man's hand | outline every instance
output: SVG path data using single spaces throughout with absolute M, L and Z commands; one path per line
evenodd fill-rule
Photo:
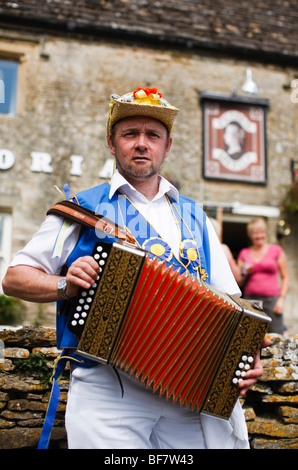
M 98 264 L 92 256 L 85 256 L 79 258 L 72 263 L 67 272 L 66 276 L 67 284 L 67 288 L 66 293 L 69 297 L 73 297 L 77 296 L 79 292 L 79 288 L 89 289 L 96 280 L 97 279 L 100 268 Z
M 251 386 L 256 383 L 258 378 L 262 376 L 264 371 L 262 363 L 260 357 L 260 352 L 259 352 L 256 357 L 254 364 L 254 366 L 251 370 L 247 371 L 246 375 L 245 380 L 239 383 L 240 393 L 241 396 L 245 396 L 245 395 Z M 270 345 L 271 341 L 268 339 L 264 339 L 263 344 L 262 342 L 261 348 L 264 348 Z

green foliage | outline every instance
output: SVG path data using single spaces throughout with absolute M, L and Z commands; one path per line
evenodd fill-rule
M 38 376 L 39 380 L 46 384 L 49 384 L 50 378 L 52 374 L 52 370 L 48 368 L 47 364 L 48 360 L 42 355 L 37 353 L 31 353 L 28 358 L 24 359 L 18 359 L 14 360 L 14 364 L 17 370 L 23 372 L 27 372 L 34 376 Z
M 283 210 L 290 215 L 296 215 L 297 217 L 298 211 L 298 182 L 293 182 L 292 184 L 287 187 L 286 186 L 286 190 L 282 203 Z
M 21 301 L 19 299 L 1 294 L 0 297 L 0 324 L 5 325 L 14 325 L 22 323 L 23 315 L 23 309 Z

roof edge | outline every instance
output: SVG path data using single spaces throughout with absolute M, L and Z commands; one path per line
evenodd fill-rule
M 286 54 L 234 45 L 216 44 L 212 42 L 196 40 L 192 38 L 179 36 L 173 37 L 156 33 L 148 33 L 144 31 L 132 31 L 119 27 L 119 28 L 104 26 L 87 25 L 80 23 L 54 20 L 50 19 L 46 20 L 29 17 L 19 17 L 15 15 L 0 14 L 0 28 L 5 29 L 23 29 L 30 28 L 30 33 L 45 33 L 45 27 L 54 34 L 63 34 L 74 37 L 83 37 L 132 41 L 137 41 L 144 44 L 154 44 L 165 47 L 175 48 L 214 53 L 218 53 L 235 56 L 244 59 L 252 59 L 256 61 L 281 65 L 295 66 L 298 67 L 298 55 Z

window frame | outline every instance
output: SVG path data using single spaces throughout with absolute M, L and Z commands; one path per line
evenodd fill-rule
M 9 115 L 13 116 L 17 115 L 18 110 L 19 74 L 19 61 L 15 60 L 10 60 L 0 57 L 0 114 L 3 115 Z M 5 101 L 1 101 L 1 82 L 3 82 L 3 94 L 9 93 L 9 103 L 7 111 L 2 110 L 1 105 L 5 104 L 6 98 L 4 94 Z M 5 64 L 3 68 L 3 75 L 2 72 L 2 63 Z M 14 75 L 10 75 L 11 72 Z

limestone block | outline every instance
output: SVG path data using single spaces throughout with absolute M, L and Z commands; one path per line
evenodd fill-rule
M 272 439 L 258 438 L 254 438 L 251 442 L 251 447 L 254 449 L 298 449 L 298 439 Z
M 18 399 L 14 400 L 9 400 L 7 404 L 7 406 L 8 410 L 17 411 L 23 411 L 28 409 L 28 400 L 24 399 Z
M 286 382 L 282 383 L 274 384 L 274 389 L 276 392 L 283 393 L 297 393 L 298 391 L 298 381 L 294 381 L 296 382 Z
M 9 429 L 15 427 L 15 422 L 13 421 L 9 421 L 5 419 L 1 419 L 0 417 L 0 429 Z M 1 443 L 0 441 L 0 445 L 1 447 Z
M 286 438 L 298 438 L 298 425 L 292 424 L 282 424 L 279 420 L 275 419 L 256 418 L 256 420 L 247 422 L 248 433 L 251 435 L 256 434 L 275 437 Z
M 283 395 L 274 394 L 270 395 L 263 395 L 261 398 L 262 403 L 277 403 L 275 404 L 282 403 L 286 403 L 296 405 L 298 405 L 298 395 Z
M 7 430 L 0 430 L 0 449 L 7 449 L 28 448 L 36 448 L 37 446 L 40 435 L 40 428 L 14 428 L 7 432 Z
M 243 411 L 244 409 L 245 420 L 248 421 L 254 420 L 256 417 L 256 413 L 255 413 L 253 408 L 251 407 L 249 408 L 244 408 Z
M 264 372 L 261 378 L 260 377 L 260 381 L 264 382 L 271 381 L 289 381 L 298 380 L 298 366 L 294 365 L 290 366 L 274 367 L 270 367 L 264 368 Z
M 4 349 L 4 357 L 12 359 L 12 358 L 17 359 L 25 359 L 29 357 L 30 353 L 28 349 L 21 348 L 15 347 L 9 347 Z
M 26 326 L 16 330 L 5 329 L 0 331 L 0 339 L 5 343 L 5 348 L 8 347 L 17 345 L 17 347 L 28 347 L 29 344 L 31 348 L 42 346 L 40 347 L 49 347 L 56 346 L 56 330 L 52 328 L 36 327 Z
M 280 406 L 278 409 L 278 411 L 281 417 L 282 417 L 282 421 L 285 423 L 289 423 L 298 424 L 298 408 L 293 407 L 289 406 Z
M 32 353 L 42 355 L 47 358 L 55 358 L 59 356 L 61 352 L 61 350 L 60 350 L 55 347 L 36 347 L 32 349 Z
M 9 376 L 0 373 L 0 387 L 2 391 L 15 391 L 19 392 L 40 391 L 44 391 L 48 389 L 47 385 L 44 384 L 40 381 L 29 377 L 23 378 L 25 377 L 11 375 Z
M 43 418 L 43 413 L 34 413 L 26 411 L 24 412 L 17 412 L 6 410 L 5 410 L 1 413 L 1 417 L 2 417 L 9 420 L 20 421 L 35 418 Z

